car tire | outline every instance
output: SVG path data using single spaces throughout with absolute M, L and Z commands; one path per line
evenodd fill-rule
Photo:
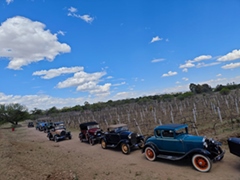
M 157 157 L 156 154 L 155 150 L 151 147 L 147 147 L 145 150 L 145 155 L 146 159 L 148 159 L 150 161 L 155 161 Z
M 105 140 L 103 138 L 101 141 L 101 145 L 102 149 L 107 149 L 107 145 Z
M 130 153 L 130 148 L 129 144 L 125 143 L 122 143 L 121 146 L 122 153 L 126 155 Z
M 54 141 L 57 142 L 58 142 L 57 136 L 54 136 Z
M 72 136 L 69 136 L 68 139 L 71 140 L 72 138 Z
M 201 172 L 208 172 L 210 171 L 212 166 L 212 162 L 208 157 L 201 154 L 196 154 L 192 156 L 192 163 L 195 169 Z

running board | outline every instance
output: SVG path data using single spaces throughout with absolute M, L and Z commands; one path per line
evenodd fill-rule
M 183 156 L 178 156 L 164 155 L 161 154 L 157 156 L 159 158 L 171 160 L 179 160 L 183 158 Z

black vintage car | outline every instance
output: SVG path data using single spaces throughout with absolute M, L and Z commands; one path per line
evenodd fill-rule
M 34 123 L 32 122 L 28 122 L 28 129 L 30 127 L 34 127 Z
M 82 123 L 79 125 L 80 129 L 79 138 L 81 142 L 89 142 L 89 144 L 93 145 L 97 142 L 99 143 L 100 140 L 103 134 L 103 133 L 102 129 L 99 128 L 99 124 L 97 122 L 93 121 L 94 122 L 88 122 Z
M 240 157 L 240 138 L 236 137 L 232 137 L 228 139 L 228 145 L 230 152 L 231 153 L 235 155 Z
M 106 132 L 103 136 L 101 140 L 101 147 L 104 149 L 109 148 L 113 148 L 120 147 L 123 154 L 129 154 L 131 150 L 131 148 L 137 147 L 142 148 L 144 147 L 144 138 L 142 135 L 129 131 L 128 126 L 125 124 L 115 124 L 117 125 L 112 125 L 108 127 L 108 132 Z

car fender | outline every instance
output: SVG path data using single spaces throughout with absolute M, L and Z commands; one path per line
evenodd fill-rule
M 150 142 L 145 144 L 143 150 L 142 148 L 142 153 L 144 153 L 146 148 L 149 147 L 151 147 L 157 154 L 159 152 L 157 147 L 154 143 Z
M 200 154 L 204 155 L 208 157 L 211 157 L 211 153 L 207 150 L 199 148 L 194 148 L 196 149 L 193 149 L 185 154 L 184 157 L 189 156 L 193 156 L 195 154 Z

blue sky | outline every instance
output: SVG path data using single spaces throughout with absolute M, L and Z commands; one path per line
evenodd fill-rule
M 77 105 L 83 105 L 85 101 L 92 103 L 121 99 L 132 98 L 149 95 L 189 91 L 189 83 L 201 84 L 206 83 L 214 87 L 218 84 L 225 84 L 233 82 L 240 83 L 240 0 L 234 0 L 145 0 L 116 0 L 112 1 L 106 0 L 0 0 L 0 76 L 1 80 L 0 93 L 0 104 L 19 103 L 27 106 L 29 110 L 36 108 L 47 109 L 54 106 L 58 108 L 69 107 Z

